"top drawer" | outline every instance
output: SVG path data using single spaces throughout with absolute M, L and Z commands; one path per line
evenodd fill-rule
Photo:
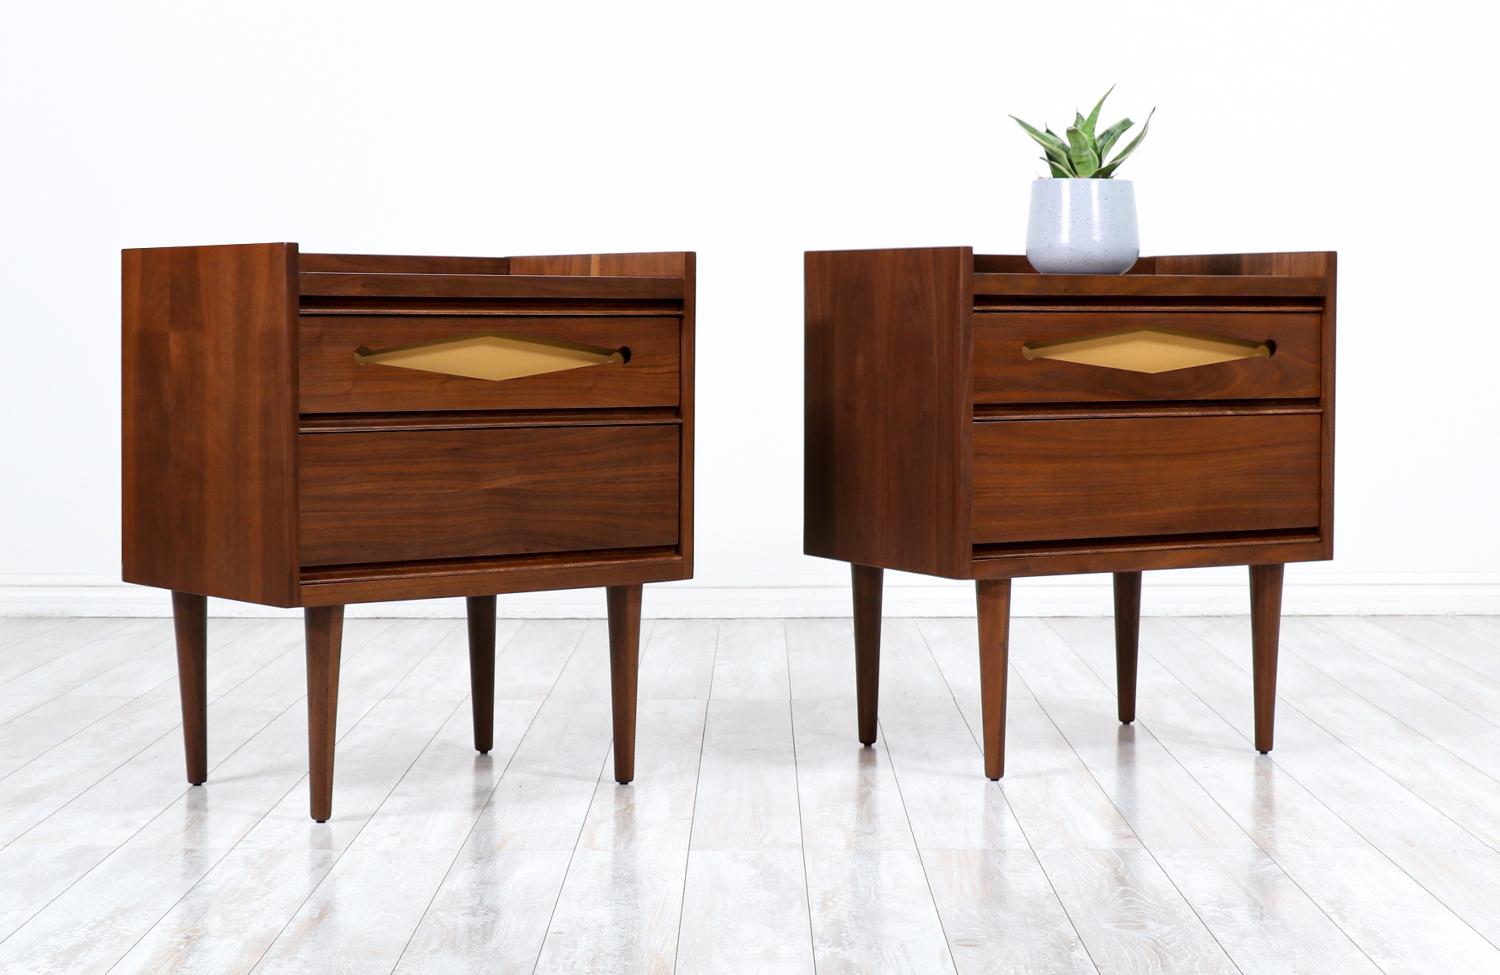
M 299 411 L 305 413 L 660 407 L 679 404 L 679 321 L 678 317 L 349 315 L 303 313 L 299 325 Z M 458 374 L 497 368 L 506 378 L 484 378 Z
M 974 313 L 974 399 L 977 404 L 1073 403 L 1079 402 L 1318 398 L 1321 386 L 1321 314 L 1317 311 L 1193 311 L 1172 309 L 1160 311 L 1072 310 Z

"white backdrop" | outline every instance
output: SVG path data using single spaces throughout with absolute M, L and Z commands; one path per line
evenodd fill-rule
M 1122 173 L 1136 181 L 1145 254 L 1331 248 L 1340 251 L 1337 560 L 1289 569 L 1289 611 L 1500 611 L 1500 517 L 1496 513 L 1499 334 L 1493 296 L 1500 221 L 1491 24 L 1473 20 L 1485 6 L 1452 2 L 1044 3 L 577 3 L 53 2 L 10 6 L 0 36 L 3 369 L 0 465 L 0 612 L 165 612 L 165 595 L 119 585 L 118 249 L 129 246 L 293 240 L 307 250 L 485 255 L 692 248 L 699 253 L 697 579 L 648 593 L 648 614 L 847 613 L 847 569 L 801 555 L 801 251 L 812 248 L 971 244 L 983 252 L 1019 253 L 1037 153 L 1006 113 L 1059 124 L 1117 81 L 1106 119 L 1160 107 L 1150 136 Z M 1243 569 L 1149 576 L 1146 611 L 1244 611 Z M 1018 612 L 1101 612 L 1109 605 L 1103 576 L 1022 582 Z M 972 612 L 967 587 L 899 576 L 888 579 L 887 612 Z M 503 598 L 503 614 L 600 613 L 597 591 Z M 413 613 L 455 613 L 450 601 L 403 606 Z

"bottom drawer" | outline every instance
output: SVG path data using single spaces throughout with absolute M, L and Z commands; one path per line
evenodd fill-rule
M 305 433 L 299 437 L 300 558 L 303 565 L 338 565 L 674 545 L 678 542 L 679 430 L 675 425 L 631 425 Z
M 1262 415 L 990 421 L 975 423 L 973 537 L 978 544 L 1024 541 L 1113 538 L 1317 527 L 1320 519 L 1320 416 L 1315 414 L 1266 414 Z

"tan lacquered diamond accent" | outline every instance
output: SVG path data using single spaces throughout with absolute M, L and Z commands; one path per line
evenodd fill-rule
M 1030 342 L 1023 345 L 1023 356 L 1029 360 L 1042 358 L 1080 364 L 1148 373 L 1158 373 L 1256 357 L 1270 357 L 1275 347 L 1271 344 L 1173 333 L 1154 330 L 1140 330 L 1046 345 Z
M 625 351 L 564 342 L 491 335 L 483 335 L 461 339 L 374 352 L 361 346 L 354 354 L 359 365 L 376 364 L 485 380 L 501 381 L 627 360 Z

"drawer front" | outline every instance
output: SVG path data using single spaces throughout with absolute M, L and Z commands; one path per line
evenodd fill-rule
M 676 424 L 317 433 L 299 436 L 300 557 L 303 565 L 339 565 L 675 545 L 678 540 L 679 430 Z
M 301 413 L 321 413 L 594 408 L 634 408 L 675 406 L 679 399 L 679 326 L 677 317 L 612 317 L 355 315 L 302 314 L 299 326 L 299 408 Z M 602 352 L 628 349 L 628 361 L 610 361 L 497 380 L 393 365 L 384 352 L 467 341 L 469 352 L 458 351 L 445 363 L 425 362 L 426 366 L 462 367 L 477 355 L 492 364 L 515 351 L 549 353 L 584 347 Z M 502 339 L 510 353 L 497 353 L 474 340 Z
M 1321 315 L 1316 312 L 1217 312 L 1168 310 L 1159 312 L 1070 311 L 981 312 L 974 315 L 974 367 L 976 404 L 1012 404 L 1239 399 L 1295 399 L 1319 397 L 1321 384 Z
M 1109 538 L 1251 531 L 1317 527 L 1320 520 L 1320 414 L 1306 414 L 991 421 L 975 423 L 973 529 L 976 543 Z

